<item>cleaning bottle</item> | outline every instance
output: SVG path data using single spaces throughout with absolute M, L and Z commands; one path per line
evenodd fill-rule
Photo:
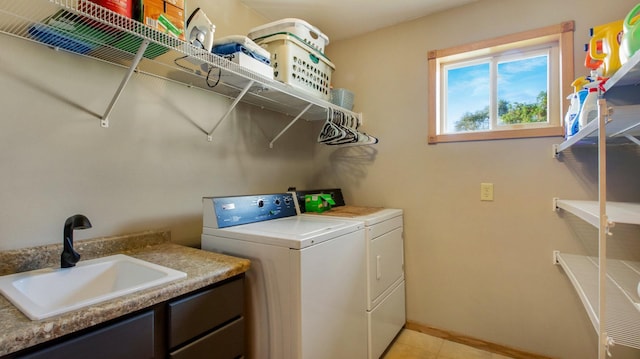
M 585 76 L 581 76 L 572 83 L 575 92 L 573 93 L 566 98 L 571 100 L 570 105 L 564 119 L 565 131 L 565 138 L 568 139 L 577 133 L 579 129 L 579 124 L 578 120 L 581 108 L 588 93 L 588 91 L 582 87 L 590 82 Z
M 621 64 L 625 63 L 634 55 L 636 51 L 640 49 L 640 15 L 637 14 L 640 12 L 640 4 L 638 4 L 628 13 L 623 22 L 623 33 L 620 48 L 620 58 Z
M 609 78 L 595 77 L 594 76 L 594 80 L 590 83 L 584 86 L 588 91 L 588 93 L 581 108 L 580 113 L 578 117 L 578 128 L 581 129 L 585 127 L 588 123 L 597 118 L 598 114 L 598 106 L 597 102 L 600 92 L 600 91 L 604 92 L 604 84 Z
M 592 59 L 602 61 L 601 67 L 603 76 L 612 76 L 621 66 L 619 52 L 620 43 L 622 39 L 623 29 L 623 19 L 606 24 L 597 26 L 591 29 L 592 35 L 589 44 L 589 54 Z
M 566 131 L 565 135 L 566 139 L 568 139 L 577 133 L 580 129 L 579 124 L 579 118 L 583 105 L 588 94 L 588 89 L 582 89 L 569 96 L 571 100 L 571 103 L 568 111 L 565 117 L 565 125 Z

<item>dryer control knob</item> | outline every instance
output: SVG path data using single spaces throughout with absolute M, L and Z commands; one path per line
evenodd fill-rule
M 260 208 L 264 207 L 264 200 L 260 199 L 257 202 L 258 207 Z

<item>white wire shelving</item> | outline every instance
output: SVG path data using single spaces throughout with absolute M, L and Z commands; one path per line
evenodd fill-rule
M 599 205 L 598 201 L 575 200 L 568 200 L 554 199 L 554 204 L 555 208 L 563 209 L 577 216 L 597 228 L 599 227 L 600 216 L 599 215 Z M 622 202 L 606 202 L 606 208 L 608 219 L 613 223 L 640 225 L 640 204 L 636 203 Z
M 640 332 L 640 298 L 637 292 L 637 287 L 640 280 L 640 262 L 615 260 L 609 259 L 607 264 L 608 270 L 605 290 L 607 298 L 606 304 L 607 320 L 605 327 L 609 337 L 613 338 L 615 344 L 636 348 L 640 348 L 640 336 L 636 335 Z M 598 277 L 599 273 L 598 258 L 564 253 L 556 253 L 556 261 L 565 270 L 581 300 L 595 329 L 599 329 L 599 292 Z
M 638 52 L 604 84 L 605 91 L 602 97 L 607 100 L 608 105 L 612 105 L 617 106 L 613 109 L 606 108 L 608 117 L 605 128 L 607 139 L 623 137 L 632 142 L 640 145 L 640 141 L 635 137 L 640 135 L 640 52 Z M 563 151 L 577 144 L 584 143 L 597 143 L 597 136 L 599 128 L 598 120 L 590 122 L 575 135 L 560 144 L 554 146 L 554 155 L 557 155 Z
M 310 121 L 325 120 L 332 114 L 337 112 L 357 119 L 360 124 L 363 116 L 317 97 L 307 91 L 263 76 L 223 58 L 193 46 L 186 42 L 111 11 L 86 0 L 30 0 L 26 1 L 0 0 L 0 32 L 45 45 L 58 50 L 67 51 L 123 67 L 128 70 L 101 118 L 100 123 L 102 127 L 109 127 L 109 116 L 119 97 L 134 72 L 160 78 L 218 94 L 234 100 L 226 113 L 215 123 L 207 134 L 210 141 L 215 130 L 228 116 L 239 102 L 246 103 L 289 116 L 294 118 L 273 140 L 270 146 L 297 120 L 302 119 Z
M 598 200 L 594 201 L 562 200 L 554 198 L 554 209 L 570 212 L 598 229 L 598 257 L 591 257 L 562 253 L 554 250 L 554 262 L 561 266 L 570 279 L 584 306 L 598 334 L 598 359 L 606 359 L 612 345 L 620 345 L 640 349 L 640 297 L 638 291 L 640 280 L 640 262 L 624 261 L 607 257 L 607 240 L 612 234 L 610 230 L 617 223 L 635 225 L 640 225 L 640 204 L 621 202 L 607 202 L 606 152 L 607 142 L 612 143 L 614 139 L 622 138 L 640 146 L 640 141 L 637 137 L 640 133 L 640 52 L 638 52 L 606 82 L 598 103 L 598 119 L 589 123 L 574 136 L 553 148 L 554 157 L 558 158 L 562 152 L 578 144 L 586 143 L 597 144 L 598 150 Z

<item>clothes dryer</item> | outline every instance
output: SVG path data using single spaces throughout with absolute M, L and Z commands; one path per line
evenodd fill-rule
M 379 359 L 388 346 L 406 323 L 405 285 L 404 266 L 403 221 L 403 211 L 399 209 L 393 209 L 377 207 L 363 207 L 346 205 L 341 189 L 337 188 L 332 189 L 306 190 L 293 192 L 298 204 L 298 212 L 304 215 L 324 218 L 328 217 L 359 221 L 365 226 L 365 244 L 367 287 L 367 331 L 368 359 Z M 314 194 L 330 194 L 335 203 L 335 207 L 327 211 L 320 213 L 304 212 L 305 196 Z

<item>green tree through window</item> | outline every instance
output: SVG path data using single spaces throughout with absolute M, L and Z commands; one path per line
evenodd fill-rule
M 543 122 L 547 121 L 547 91 L 542 91 L 538 94 L 536 103 L 523 103 L 517 102 L 511 103 L 505 100 L 499 100 L 498 107 L 498 113 L 501 123 L 508 124 L 530 123 Z M 480 131 L 489 129 L 489 106 L 486 106 L 484 109 L 473 112 L 466 112 L 455 125 L 455 129 L 460 132 L 469 131 Z

